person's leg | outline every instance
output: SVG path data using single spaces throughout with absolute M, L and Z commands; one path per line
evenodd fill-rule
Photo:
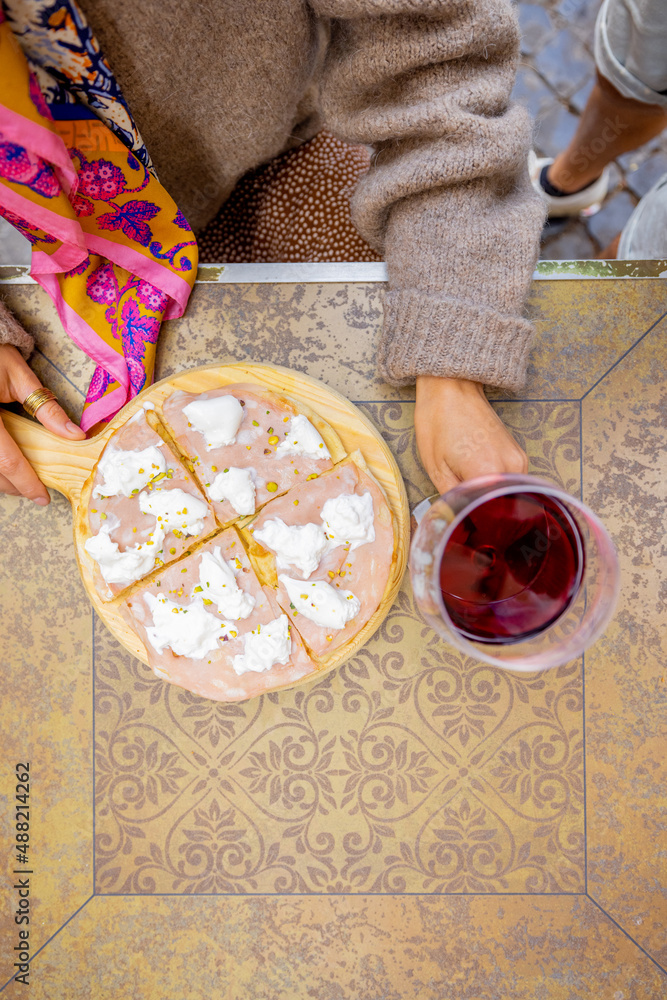
M 578 128 L 568 147 L 558 155 L 547 171 L 547 179 L 555 188 L 567 193 L 575 192 L 585 187 L 600 176 L 605 166 L 621 154 L 632 150 L 654 138 L 667 126 L 667 110 L 659 105 L 649 104 L 624 96 L 604 77 L 598 71 L 596 83 L 581 116 Z
M 618 250 L 621 237 L 621 233 L 618 233 L 605 248 L 596 255 L 596 259 L 603 260 L 613 260 L 618 259 Z

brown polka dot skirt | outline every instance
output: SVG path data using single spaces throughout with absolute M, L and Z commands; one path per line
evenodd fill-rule
M 370 159 L 367 147 L 348 145 L 324 130 L 308 143 L 285 153 L 243 177 L 217 215 L 198 236 L 200 263 L 250 263 L 376 261 L 382 259 L 359 235 L 350 218 L 350 198 L 359 179 L 369 168 Z

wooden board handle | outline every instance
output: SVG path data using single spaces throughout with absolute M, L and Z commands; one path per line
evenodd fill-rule
M 60 491 L 72 501 L 77 499 L 105 444 L 107 435 L 98 435 L 89 440 L 73 441 L 62 438 L 45 428 L 39 423 L 0 408 L 0 416 L 7 431 L 18 445 L 43 483 Z

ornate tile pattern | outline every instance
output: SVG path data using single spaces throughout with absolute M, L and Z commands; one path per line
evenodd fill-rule
M 191 979 L 191 955 L 197 953 L 202 997 L 215 992 L 212 977 L 223 976 L 229 996 L 304 997 L 545 997 L 656 998 L 667 992 L 665 839 L 664 528 L 665 447 L 664 396 L 666 293 L 660 281 L 553 282 L 535 284 L 531 303 L 539 334 L 525 397 L 494 404 L 530 455 L 531 470 L 579 494 L 604 516 L 619 546 L 625 585 L 619 610 L 605 637 L 580 661 L 543 674 L 517 675 L 483 666 L 442 645 L 416 615 L 407 580 L 385 624 L 361 652 L 338 671 L 309 686 L 230 707 L 211 703 L 164 684 L 118 646 L 91 614 L 75 571 L 68 506 L 58 497 L 46 512 L 0 498 L 0 523 L 5 551 L 0 588 L 5 676 L 5 760 L 25 746 L 41 769 L 36 825 L 41 871 L 33 943 L 37 949 L 75 915 L 34 961 L 36 996 L 160 996 Z M 300 367 L 357 400 L 392 446 L 414 503 L 430 490 L 415 451 L 410 390 L 392 391 L 374 378 L 374 345 L 381 314 L 377 285 L 200 286 L 185 319 L 167 324 L 159 346 L 158 375 L 233 355 Z M 38 288 L 11 287 L 6 295 L 43 347 L 35 365 L 76 414 L 89 373 L 60 338 Z M 93 863 L 91 654 L 94 660 L 95 848 Z M 3 968 L 11 969 L 11 912 L 4 912 Z M 1 794 L 13 794 L 3 774 Z
M 129 659 L 101 625 L 96 638 L 96 887 L 99 892 L 527 892 L 583 892 L 583 777 L 580 663 L 547 674 L 522 677 L 488 668 L 450 652 L 422 626 L 406 588 L 377 636 L 341 670 L 306 688 L 237 705 L 218 705 L 159 682 L 143 665 Z

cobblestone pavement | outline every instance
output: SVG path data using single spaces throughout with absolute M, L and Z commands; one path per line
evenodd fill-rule
M 593 85 L 595 69 L 593 54 L 594 27 L 601 0 L 536 0 L 536 3 L 519 3 L 519 18 L 522 31 L 521 61 L 514 93 L 515 99 L 526 106 L 536 121 L 535 148 L 538 155 L 552 157 L 566 146 L 576 130 L 578 119 Z M 667 170 L 667 129 L 662 135 L 637 150 L 620 157 L 613 168 L 609 192 L 599 212 L 586 218 L 553 221 L 545 227 L 541 252 L 542 259 L 587 259 L 597 257 L 621 230 L 639 200 Z

